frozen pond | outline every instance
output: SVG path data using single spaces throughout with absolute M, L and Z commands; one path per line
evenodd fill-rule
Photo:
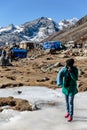
M 77 94 L 75 98 L 75 109 L 74 120 L 70 123 L 64 118 L 65 110 L 65 106 L 64 97 L 62 93 L 61 94 L 61 89 L 55 89 L 55 90 L 44 87 L 19 87 L 21 88 L 16 88 L 0 89 L 0 97 L 5 97 L 12 96 L 16 98 L 19 98 L 26 99 L 32 104 L 36 104 L 42 109 L 35 111 L 27 111 L 21 112 L 10 110 L 6 110 L 6 109 L 2 112 L 0 114 L 0 130 L 78 130 L 87 130 L 87 92 Z M 20 94 L 17 92 L 19 91 L 23 92 Z

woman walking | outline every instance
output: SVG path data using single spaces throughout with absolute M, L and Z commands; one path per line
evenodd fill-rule
M 79 93 L 78 92 L 77 87 L 78 74 L 78 70 L 77 67 L 74 66 L 74 59 L 69 59 L 66 61 L 66 65 L 60 69 L 59 73 L 58 71 L 57 80 L 57 86 L 61 86 L 62 87 L 62 91 L 65 96 L 66 106 L 66 114 L 64 115 L 68 122 L 71 122 L 73 120 L 74 108 L 74 98 L 75 94 Z

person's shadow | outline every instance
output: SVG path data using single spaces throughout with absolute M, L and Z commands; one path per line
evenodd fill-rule
M 80 121 L 87 122 L 87 117 L 85 116 L 74 116 L 74 121 Z

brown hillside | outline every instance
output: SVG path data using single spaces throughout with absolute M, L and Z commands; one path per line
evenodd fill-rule
M 83 39 L 87 39 L 87 14 L 86 16 L 80 19 L 74 26 L 67 28 L 64 30 L 58 32 L 52 35 L 45 40 L 47 41 L 54 40 L 58 40 L 64 42 L 73 41 L 77 42 L 83 40 Z

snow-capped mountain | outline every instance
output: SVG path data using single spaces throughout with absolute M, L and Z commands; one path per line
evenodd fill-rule
M 77 18 L 72 18 L 74 19 L 67 20 L 65 19 L 59 22 L 59 29 L 62 30 L 75 24 L 78 20 Z
M 59 30 L 72 25 L 76 23 L 77 19 L 68 20 L 64 20 L 62 21 L 58 24 L 50 18 L 44 17 L 40 17 L 42 18 L 39 18 L 35 20 L 28 22 L 25 23 L 19 26 L 16 26 L 12 24 L 6 27 L 0 27 L 0 43 L 3 43 L 4 44 L 8 42 L 9 43 L 18 43 L 22 41 L 32 41 L 39 42 L 43 40 L 52 34 L 59 31 Z
M 6 27 L 1 27 L 0 30 L 0 34 L 8 33 L 12 32 L 14 32 L 12 31 L 16 29 L 14 25 L 12 24 Z
M 0 30 L 0 42 L 7 43 L 5 42 L 11 43 L 17 42 L 16 43 L 26 40 L 24 41 L 26 41 L 30 40 L 39 42 L 44 39 L 46 38 L 53 33 L 59 31 L 58 26 L 58 24 L 50 18 L 42 17 L 40 18 L 39 18 L 30 22 L 27 22 L 19 26 L 15 26 L 12 24 L 6 27 L 1 27 Z

